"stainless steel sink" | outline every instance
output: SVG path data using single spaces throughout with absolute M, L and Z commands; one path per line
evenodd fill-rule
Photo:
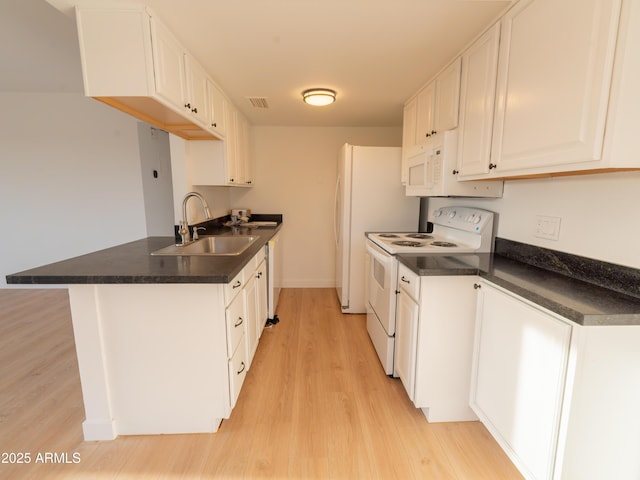
M 249 246 L 257 240 L 258 236 L 244 235 L 203 236 L 199 239 L 184 245 L 180 244 L 171 245 L 151 253 L 151 255 L 192 256 L 205 256 L 238 255 L 245 251 Z

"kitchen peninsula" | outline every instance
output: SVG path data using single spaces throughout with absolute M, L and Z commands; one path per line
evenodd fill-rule
M 207 227 L 207 235 L 252 235 L 258 238 L 240 255 L 210 256 L 155 256 L 151 253 L 175 243 L 174 237 L 151 237 L 7 276 L 7 282 L 13 284 L 68 284 L 72 317 L 86 417 L 83 427 L 85 440 L 109 440 L 121 435 L 177 433 L 216 432 L 223 418 L 229 417 L 239 393 L 267 316 L 266 246 L 282 228 L 279 222 L 276 227 L 245 228 Z

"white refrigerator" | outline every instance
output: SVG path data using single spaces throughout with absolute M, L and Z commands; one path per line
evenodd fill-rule
M 335 261 L 336 289 L 343 313 L 366 313 L 365 296 L 366 263 L 365 232 L 414 232 L 418 230 L 419 214 L 419 197 L 406 197 L 405 188 L 401 183 L 401 147 L 391 147 L 354 146 L 344 143 L 339 152 L 334 211 Z

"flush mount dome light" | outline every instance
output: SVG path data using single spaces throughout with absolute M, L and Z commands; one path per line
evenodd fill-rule
M 336 92 L 332 90 L 328 89 L 320 88 L 316 88 L 312 89 L 309 89 L 302 92 L 303 100 L 306 103 L 315 106 L 325 106 L 330 104 L 334 102 L 336 98 Z

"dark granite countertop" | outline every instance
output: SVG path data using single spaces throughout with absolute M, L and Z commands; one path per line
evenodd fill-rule
M 7 284 L 106 284 L 149 283 L 229 283 L 249 261 L 276 233 L 281 227 L 280 223 L 277 227 L 243 228 L 220 227 L 207 229 L 207 234 L 214 235 L 252 234 L 260 238 L 240 255 L 228 256 L 150 256 L 151 252 L 175 243 L 175 237 L 150 237 L 13 274 L 7 276 Z
M 527 263 L 527 258 L 512 258 L 511 252 L 499 253 L 503 250 L 498 248 L 495 254 L 461 254 L 445 255 L 433 254 L 429 255 L 403 254 L 397 256 L 398 260 L 420 276 L 455 275 L 476 275 L 580 325 L 588 326 L 607 325 L 640 325 L 640 298 L 634 295 L 636 285 L 630 285 L 631 294 L 605 287 L 609 284 L 606 277 L 598 277 L 592 282 L 570 276 L 571 268 L 562 273 L 533 264 Z M 590 261 L 580 262 L 580 257 L 575 257 L 571 260 L 579 265 L 581 277 L 590 266 Z M 608 274 L 618 278 L 615 267 L 609 264 Z M 629 267 L 619 267 L 624 274 L 629 276 Z M 598 272 L 605 270 L 600 266 L 603 262 L 595 262 Z M 572 262 L 563 261 L 565 267 Z M 514 242 L 508 242 L 511 248 Z M 558 256 L 554 256 L 556 264 Z

